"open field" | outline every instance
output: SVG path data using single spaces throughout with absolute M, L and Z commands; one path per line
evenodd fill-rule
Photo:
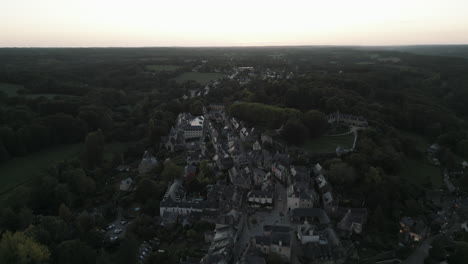
M 221 73 L 211 73 L 191 72 L 186 72 L 176 77 L 175 80 L 178 82 L 182 82 L 190 80 L 193 80 L 198 82 L 202 84 L 204 84 L 210 81 L 218 79 L 223 77 L 225 75 Z
M 354 139 L 354 134 L 347 134 L 349 135 L 337 136 L 322 136 L 318 138 L 314 139 L 308 139 L 304 145 L 304 149 L 313 153 L 331 153 L 335 152 L 337 147 L 341 146 L 345 148 L 352 148 L 353 143 Z
M 6 92 L 5 93 L 9 96 L 20 96 L 23 94 L 18 94 L 18 91 L 24 88 L 22 85 L 13 84 L 7 83 L 0 83 L 0 91 Z M 50 99 L 61 94 L 47 93 L 39 93 L 37 94 L 24 94 L 25 97 L 33 99 L 38 98 L 42 96 Z
M 402 177 L 406 179 L 410 182 L 419 185 L 427 183 L 429 178 L 431 182 L 433 187 L 438 187 L 443 185 L 443 180 L 441 174 L 440 168 L 438 167 L 427 164 L 422 161 L 413 159 L 408 159 L 402 163 L 402 168 L 400 173 Z
M 0 164 L 0 181 L 1 185 L 0 190 L 0 194 L 16 186 L 26 182 L 38 172 L 42 169 L 46 168 L 56 162 L 77 156 L 81 149 L 82 145 L 80 144 L 75 144 L 71 145 L 64 145 L 33 153 L 23 157 L 17 157 Z
M 28 154 L 27 156 L 14 158 L 5 162 L 0 165 L 0 181 L 1 185 L 0 190 L 0 196 L 5 192 L 15 187 L 27 182 L 41 170 L 47 168 L 57 162 L 68 159 L 78 157 L 80 152 L 83 148 L 83 144 L 74 144 L 70 145 L 66 145 L 54 147 L 38 152 Z M 131 144 L 135 143 L 128 142 L 123 143 L 118 142 L 106 144 L 104 151 L 104 159 L 109 161 L 113 158 L 113 153 L 122 151 Z
M 161 72 L 162 71 L 174 71 L 179 69 L 182 67 L 175 65 L 147 65 L 146 68 L 147 71 Z

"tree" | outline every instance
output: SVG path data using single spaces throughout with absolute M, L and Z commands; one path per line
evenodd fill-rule
M 55 250 L 56 256 L 55 262 L 58 264 L 95 264 L 96 260 L 96 255 L 95 251 L 82 241 L 77 239 L 65 241 L 59 244 Z
M 156 182 L 152 180 L 147 178 L 144 178 L 138 182 L 135 195 L 136 195 L 137 200 L 142 203 L 143 203 L 147 200 L 155 196 L 155 194 L 158 190 Z
M 328 125 L 328 123 L 326 119 L 325 114 L 316 110 L 311 110 L 304 114 L 303 121 L 305 125 L 308 129 L 311 137 L 316 137 L 321 135 L 326 129 Z
M 164 168 L 161 174 L 161 178 L 165 181 L 169 182 L 175 180 L 173 179 L 178 179 L 182 177 L 183 175 L 183 168 L 180 167 L 171 162 L 165 162 L 164 164 Z
M 47 247 L 36 242 L 32 238 L 28 237 L 21 232 L 12 233 L 8 231 L 3 234 L 0 243 L 0 263 L 5 264 L 44 264 L 48 262 L 50 255 L 50 253 Z
M 3 143 L 5 148 L 11 156 L 12 155 L 17 155 L 18 151 L 18 147 L 16 137 L 14 132 L 10 127 L 4 126 L 0 128 L 0 138 Z
M 349 184 L 353 183 L 356 179 L 356 173 L 354 169 L 354 168 L 343 162 L 338 162 L 330 165 L 329 173 L 328 175 L 331 183 L 334 184 L 340 185 L 345 184 Z
M 383 231 L 385 230 L 385 217 L 381 206 L 379 204 L 375 210 L 373 215 L 372 216 L 372 223 L 378 230 Z
M 292 118 L 287 121 L 282 130 L 281 135 L 286 141 L 292 144 L 299 145 L 303 144 L 305 141 L 307 137 L 307 129 L 303 124 L 301 121 L 296 118 Z
M 193 116 L 194 115 L 198 116 L 203 114 L 203 103 L 199 100 L 195 100 L 194 102 L 190 104 L 190 112 Z
M 103 157 L 104 143 L 104 137 L 100 129 L 93 132 L 89 132 L 85 140 L 85 144 L 84 163 L 86 168 L 92 169 L 102 164 Z
M 459 241 L 455 242 L 455 253 L 450 256 L 449 261 L 450 264 L 459 264 L 466 263 L 466 260 L 468 260 L 468 243 L 464 241 Z
M 95 221 L 94 216 L 85 211 L 84 211 L 78 216 L 77 221 L 78 225 L 81 232 L 85 233 L 90 231 L 95 225 Z
M 10 155 L 4 145 L 0 137 L 0 163 L 5 161 L 9 159 L 10 159 Z
M 63 220 L 58 217 L 54 216 L 39 216 L 37 225 L 31 225 L 26 229 L 25 233 L 39 243 L 47 245 L 60 243 L 65 240 L 70 239 L 72 235 L 72 231 L 68 225 Z
M 364 181 L 367 183 L 372 183 L 377 184 L 381 183 L 383 179 L 381 169 L 374 167 L 369 167 L 369 169 L 367 173 L 365 175 Z
M 438 264 L 441 261 L 445 260 L 448 253 L 446 249 L 448 243 L 447 239 L 443 237 L 439 237 L 434 240 L 429 251 L 429 257 L 432 259 L 437 261 Z M 463 263 L 465 262 L 461 262 L 459 263 Z
M 65 221 L 65 222 L 69 222 L 73 220 L 73 215 L 69 208 L 64 204 L 62 203 L 59 208 L 59 212 L 58 213 L 61 219 Z
M 463 156 L 468 157 L 468 139 L 463 139 L 465 140 L 461 140 L 457 145 L 457 150 L 458 154 L 462 155 Z M 1 157 L 1 153 L 0 155 Z

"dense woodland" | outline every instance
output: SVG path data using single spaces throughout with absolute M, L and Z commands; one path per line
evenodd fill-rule
M 78 143 L 84 145 L 80 157 L 51 165 L 45 170 L 38 170 L 32 182 L 20 186 L 3 195 L 0 213 L 0 263 L 135 263 L 137 242 L 157 235 L 169 243 L 174 236 L 151 223 L 153 218 L 159 215 L 159 202 L 169 182 L 183 170 L 173 163 L 160 164 L 156 172 L 162 176 L 160 181 L 139 177 L 135 195 L 119 197 L 107 183 L 115 173 L 115 166 L 139 160 L 145 149 L 151 149 L 160 157 L 166 157 L 159 149 L 160 137 L 166 135 L 180 111 L 201 114 L 202 105 L 215 102 L 228 104 L 230 114 L 262 129 L 271 130 L 281 129 L 280 139 L 299 149 L 306 140 L 322 135 L 327 129 L 326 115 L 337 111 L 367 117 L 371 128 L 360 134 L 356 152 L 343 158 L 323 161 L 331 181 L 336 188 L 365 194 L 366 206 L 370 212 L 368 236 L 361 238 L 363 243 L 382 250 L 394 247 L 398 220 L 402 215 L 414 215 L 425 210 L 420 198 L 424 196 L 424 187 L 415 185 L 400 177 L 406 159 L 421 158 L 424 154 L 409 133 L 416 134 L 428 142 L 438 143 L 443 147 L 439 155 L 442 165 L 448 168 L 456 168 L 459 160 L 468 158 L 468 60 L 463 58 L 416 55 L 411 53 L 345 48 L 277 48 L 121 49 L 0 49 L 0 82 L 23 86 L 14 96 L 0 89 L 0 164 L 59 145 Z M 227 74 L 236 66 L 252 66 L 258 71 L 269 69 L 294 74 L 292 78 L 275 80 L 256 78 L 242 87 L 238 82 L 226 79 L 205 97 L 182 100 L 189 88 L 196 88 L 201 85 L 195 81 L 175 82 L 176 77 L 200 64 L 202 60 L 206 60 L 200 71 L 211 72 L 215 69 Z M 129 239 L 120 245 L 108 244 L 100 231 L 116 215 L 115 204 L 129 208 L 135 203 L 142 204 L 142 213 L 130 228 Z M 207 227 L 200 223 L 190 229 L 175 227 L 178 238 L 196 242 Z M 170 263 L 182 256 L 199 254 L 191 247 L 177 250 L 162 259 L 154 257 L 148 263 Z M 132 146 L 108 159 L 103 158 L 105 145 L 115 142 L 132 142 Z M 173 71 L 150 72 L 145 66 L 154 64 L 181 66 Z M 298 154 L 297 164 L 310 164 L 315 158 Z M 102 205 L 102 201 L 112 201 L 101 208 L 102 214 L 95 214 L 92 209 Z M 399 58 L 399 62 L 389 62 L 378 58 Z M 210 172 L 205 168 L 203 173 L 209 178 Z M 459 180 L 468 184 L 466 175 Z M 51 93 L 54 96 L 31 96 Z M 381 232 L 390 235 L 380 237 Z

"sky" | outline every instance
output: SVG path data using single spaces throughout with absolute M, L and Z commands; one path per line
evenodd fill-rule
M 0 0 L 0 47 L 121 47 L 176 46 L 246 46 L 291 45 L 405 45 L 428 44 L 468 44 L 468 0 L 286 0 L 231 0 L 96 0 Z

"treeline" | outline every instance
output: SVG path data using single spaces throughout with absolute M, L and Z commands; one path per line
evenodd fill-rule
M 321 135 L 326 129 L 328 124 L 325 116 L 322 112 L 315 110 L 310 110 L 304 113 L 296 109 L 288 108 L 283 108 L 275 106 L 258 103 L 250 103 L 242 102 L 233 104 L 229 107 L 228 111 L 231 115 L 256 126 L 259 125 L 271 129 L 280 129 L 284 139 L 290 143 L 301 145 L 309 137 L 315 137 Z

